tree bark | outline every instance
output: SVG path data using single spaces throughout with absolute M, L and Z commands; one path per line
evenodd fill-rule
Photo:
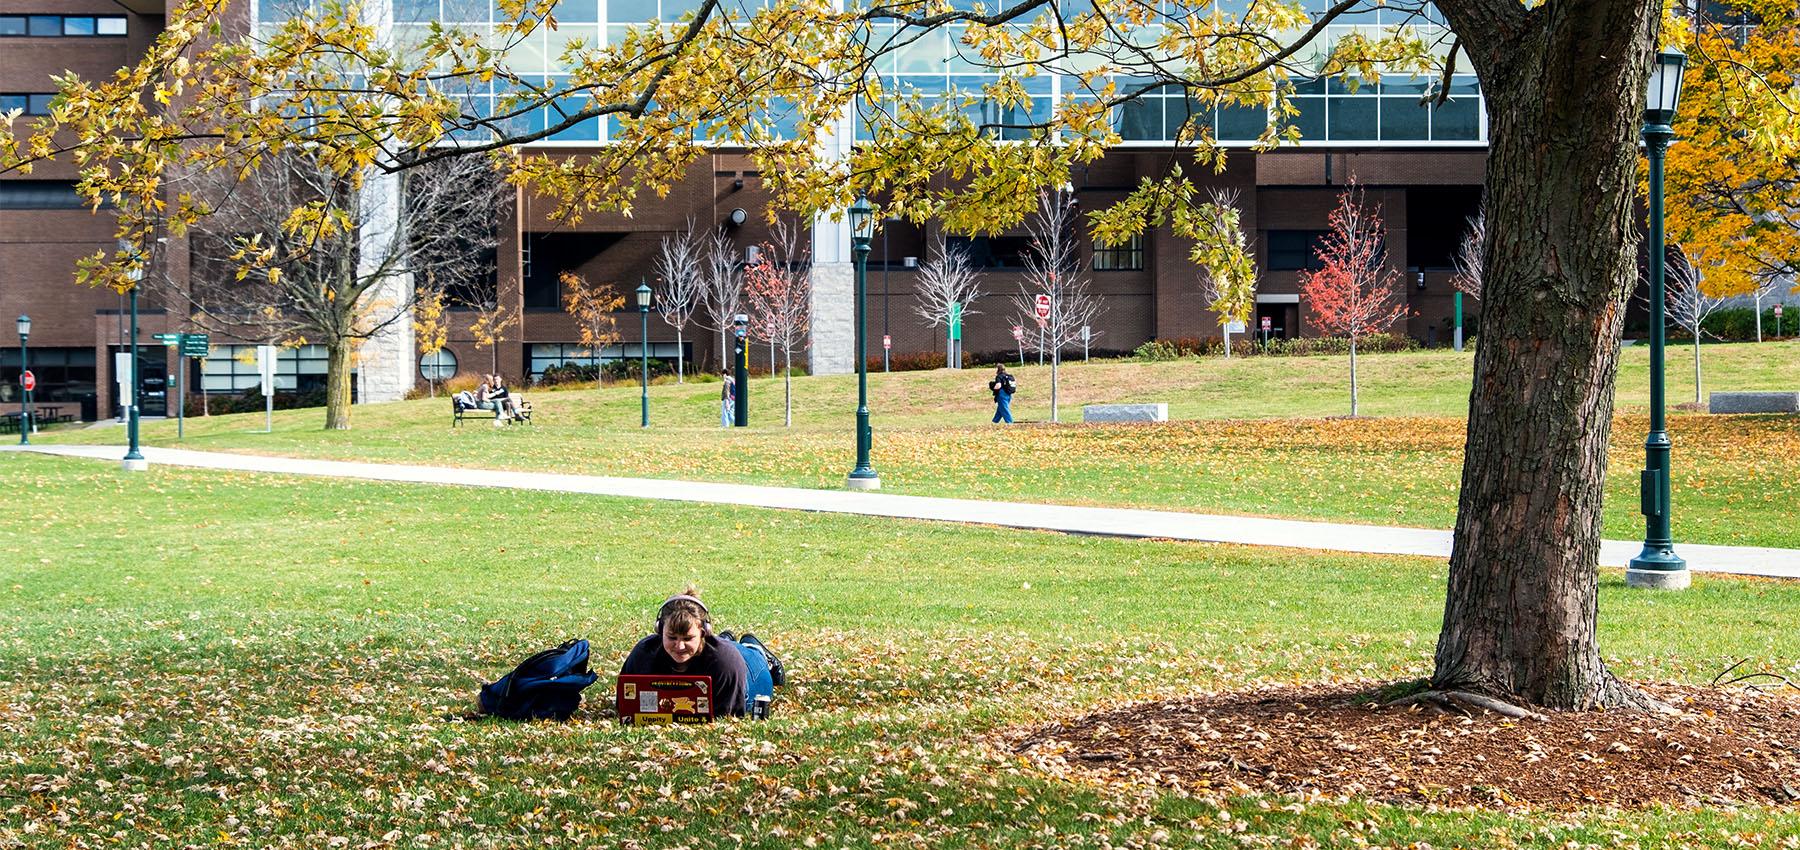
M 1357 353 L 1356 336 L 1352 335 L 1350 339 L 1349 361 L 1350 373 L 1350 417 L 1355 418 L 1358 414 Z
M 327 340 L 326 415 L 325 430 L 348 430 L 351 426 L 351 363 L 352 345 L 347 338 L 340 337 Z
M 1638 233 L 1634 216 L 1636 141 L 1650 58 L 1659 24 L 1660 4 L 1646 0 L 1555 0 L 1534 8 L 1476 0 L 1441 0 L 1483 82 L 1490 118 L 1482 342 L 1475 361 L 1459 508 L 1432 687 L 1477 692 L 1514 702 L 1563 709 L 1650 705 L 1646 699 L 1607 672 L 1596 643 L 1596 589 L 1601 513 L 1622 317 L 1635 272 Z

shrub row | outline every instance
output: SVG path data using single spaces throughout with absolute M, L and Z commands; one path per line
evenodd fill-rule
M 1707 336 L 1726 341 L 1754 341 L 1756 337 L 1756 311 L 1749 307 L 1720 309 L 1709 316 L 1702 322 L 1702 328 Z M 1782 319 L 1782 332 L 1778 333 L 1772 306 L 1763 311 L 1762 320 L 1763 339 L 1800 335 L 1800 306 L 1784 307 Z
M 1346 337 L 1302 337 L 1291 339 L 1233 339 L 1232 351 L 1234 356 L 1306 356 L 1348 354 L 1351 341 Z M 1150 340 L 1131 353 L 1134 358 L 1145 361 L 1163 361 L 1195 356 L 1215 356 L 1223 354 L 1223 341 L 1219 338 L 1183 338 Z M 1383 333 L 1360 338 L 1357 348 L 1359 353 L 1418 351 L 1422 347 L 1418 341 L 1404 334 Z
M 208 393 L 205 400 L 204 410 L 213 415 L 258 412 L 265 410 L 265 401 L 260 389 L 254 387 L 237 394 Z M 323 388 L 303 393 L 277 392 L 274 396 L 274 409 L 280 410 L 315 407 L 323 407 L 326 403 L 326 394 Z M 192 394 L 185 401 L 185 415 L 190 417 L 202 415 L 203 407 L 200 394 Z

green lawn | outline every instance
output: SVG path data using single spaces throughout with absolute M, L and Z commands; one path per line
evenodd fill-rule
M 0 455 L 0 478 L 11 495 L 0 538 L 0 846 L 605 846 L 609 847 L 992 846 L 1381 846 L 1726 846 L 1741 836 L 1800 833 L 1800 812 L 1756 809 L 1517 815 L 1172 795 L 1044 776 L 995 745 L 996 731 L 1140 699 L 1279 682 L 1398 679 L 1426 673 L 1441 606 L 1443 565 L 1423 560 L 1082 537 L 936 524 L 582 497 L 222 474 L 163 468 L 130 477 L 101 462 Z M 771 723 L 629 732 L 589 713 L 566 725 L 465 724 L 440 719 L 468 708 L 477 682 L 496 677 L 524 654 L 572 634 L 595 641 L 597 667 L 613 669 L 663 597 L 689 579 L 700 582 L 722 625 L 766 634 L 794 671 Z M 1626 677 L 1702 682 L 1737 658 L 1794 674 L 1800 641 L 1800 585 L 1699 576 L 1694 591 L 1673 596 L 1631 593 L 1609 572 L 1601 590 L 1603 649 Z
M 1327 419 L 1346 410 L 1345 357 L 1254 358 L 1072 364 L 1065 369 L 1065 418 L 1079 420 L 1082 401 L 1164 401 L 1179 422 L 1158 426 L 993 428 L 983 369 L 871 375 L 876 464 L 887 492 L 1331 519 L 1449 528 L 1454 520 L 1471 355 L 1436 351 L 1361 357 L 1365 419 Z M 322 432 L 319 410 L 281 411 L 267 435 L 260 414 L 189 421 L 185 447 L 358 460 L 839 487 L 853 460 L 854 376 L 795 379 L 796 426 L 781 428 L 779 380 L 753 381 L 753 428 L 727 432 L 717 428 L 717 383 L 652 387 L 653 428 L 640 430 L 637 387 L 533 394 L 538 423 L 526 428 L 450 427 L 444 399 L 356 408 L 352 432 Z M 1791 417 L 1673 416 L 1677 540 L 1800 548 L 1800 532 L 1790 520 L 1800 501 L 1800 422 Z M 1643 534 L 1636 495 L 1642 459 L 1645 350 L 1625 348 L 1620 394 L 1624 414 L 1614 427 L 1604 532 L 1627 540 Z M 1708 387 L 1745 389 L 1800 388 L 1800 342 L 1707 346 Z M 1044 419 L 1048 370 L 1021 369 L 1023 417 Z M 42 434 L 44 441 L 122 442 L 121 430 L 107 428 Z M 1691 373 L 1677 356 L 1670 364 L 1671 399 L 1691 392 Z M 151 445 L 174 445 L 174 423 L 146 424 L 143 437 Z

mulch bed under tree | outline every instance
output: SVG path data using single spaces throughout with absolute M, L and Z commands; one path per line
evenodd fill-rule
M 1559 808 L 1743 802 L 1778 805 L 1800 804 L 1800 691 L 1648 685 L 1647 693 L 1682 710 L 1677 716 L 1622 712 L 1551 713 L 1543 720 L 1513 719 L 1478 710 L 1465 715 L 1425 706 L 1377 706 L 1368 687 L 1315 686 L 1212 695 L 1184 701 L 1137 704 L 1059 725 L 1016 733 L 1013 748 L 1053 771 L 1073 770 L 1100 779 L 1137 781 L 1194 791 L 1245 791 L 1342 796 L 1390 802 L 1455 806 Z

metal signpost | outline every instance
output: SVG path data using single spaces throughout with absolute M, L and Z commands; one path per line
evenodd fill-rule
M 1454 324 L 1453 339 L 1454 351 L 1462 352 L 1464 348 L 1463 299 L 1463 292 L 1459 290 L 1454 293 Z
M 961 304 L 952 304 L 950 310 L 950 319 L 947 346 L 947 364 L 950 369 L 961 369 L 961 362 L 960 353 L 962 333 L 962 318 L 963 308 Z
M 208 334 L 200 333 L 155 334 L 155 339 L 167 346 L 175 348 L 177 356 L 175 382 L 175 401 L 177 409 L 178 429 L 178 441 L 184 439 L 185 409 L 184 374 L 187 370 L 187 359 L 192 357 L 205 358 L 210 352 L 210 340 Z
M 1083 345 L 1083 357 L 1084 363 L 1089 361 L 1090 326 L 1084 324 L 1081 329 L 1081 337 Z
M 734 350 L 734 365 L 735 399 L 733 415 L 734 427 L 747 427 L 749 423 L 748 377 L 750 341 L 747 335 L 748 321 L 748 314 L 735 314 L 733 330 L 735 339 Z
M 1043 366 L 1047 320 L 1050 314 L 1051 306 L 1051 300 L 1048 295 L 1039 293 L 1036 297 L 1034 310 L 1036 319 L 1039 326 L 1039 365 Z
M 273 399 L 275 392 L 275 377 L 277 348 L 272 345 L 258 345 L 257 356 L 262 392 L 265 398 L 265 414 L 266 424 L 265 433 L 272 433 L 272 421 Z
M 178 442 L 184 438 L 184 408 L 181 381 L 181 374 L 183 370 L 185 354 L 180 347 L 184 337 L 181 333 L 154 334 L 154 339 L 168 347 L 175 348 L 177 353 L 175 380 L 175 403 L 177 408 L 178 428 Z
M 1778 338 L 1782 331 L 1782 323 L 1783 307 L 1779 303 L 1774 306 L 1773 310 L 1776 327 L 1775 334 Z
M 21 402 L 21 418 L 20 422 L 21 436 L 21 445 L 29 445 L 28 434 L 35 430 L 35 421 L 31 411 L 31 398 L 36 386 L 35 374 L 29 370 L 24 370 L 21 376 L 21 383 L 23 391 Z
M 1266 347 L 1271 337 L 1272 327 L 1272 319 L 1268 316 L 1263 316 L 1260 320 L 1260 328 L 1264 336 L 1264 344 Z
M 884 363 L 884 373 L 891 371 L 891 335 L 884 334 L 883 339 Z

